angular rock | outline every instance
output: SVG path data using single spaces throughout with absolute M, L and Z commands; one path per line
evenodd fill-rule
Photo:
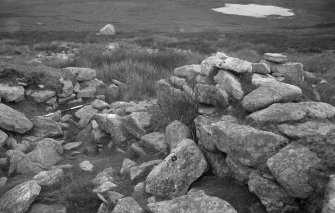
M 133 180 L 140 176 L 142 176 L 146 173 L 149 173 L 153 167 L 161 163 L 163 161 L 161 160 L 151 160 L 153 161 L 146 162 L 141 164 L 137 166 L 134 166 L 130 167 L 130 176 L 131 180 Z
M 1 177 L 0 180 L 0 189 L 4 187 L 5 186 L 7 182 L 7 178 L 5 177 Z
M 98 110 L 102 110 L 106 108 L 109 108 L 110 105 L 107 103 L 99 99 L 95 99 L 91 104 L 92 107 Z
M 327 103 L 319 102 L 308 101 L 306 102 L 300 102 L 299 104 L 307 108 L 307 116 L 310 118 L 331 118 L 335 116 L 335 107 Z
M 253 113 L 246 117 L 249 119 L 255 122 L 260 123 L 270 123 L 268 122 L 275 123 L 291 121 L 298 121 L 302 119 L 306 116 L 307 112 L 307 109 L 299 104 L 293 103 L 276 103 L 269 106 L 269 107 Z
M 287 102 L 296 101 L 300 99 L 302 95 L 302 90 L 298 87 L 293 85 L 282 83 L 278 83 L 274 84 L 266 84 L 258 88 L 250 93 L 244 97 L 242 101 L 242 105 L 246 110 L 251 112 L 262 109 L 274 103 L 283 102 Z
M 59 184 L 63 181 L 64 175 L 64 173 L 62 169 L 57 169 L 53 170 L 47 171 L 42 171 L 35 175 L 32 180 L 34 180 L 42 187 L 51 187 L 55 185 Z
M 296 139 L 307 138 L 315 136 L 325 136 L 330 132 L 335 130 L 335 124 L 327 122 L 313 121 L 307 121 L 307 122 L 290 125 L 291 124 L 283 124 L 278 126 L 279 130 L 288 137 Z
M 299 82 L 299 81 L 303 81 L 304 77 L 303 76 L 303 65 L 300 63 L 296 63 L 289 62 L 282 64 L 278 64 L 271 67 L 271 71 L 276 74 L 279 74 L 288 79 L 293 80 Z
M 232 156 L 237 160 L 243 165 L 248 166 L 255 166 L 265 161 L 276 152 L 276 148 L 281 145 L 285 144 L 289 141 L 285 137 L 269 132 L 256 129 L 252 127 L 229 122 L 221 121 L 213 124 L 215 134 L 218 135 L 219 140 L 216 141 L 216 146 L 219 150 L 224 152 Z
M 204 173 L 207 168 L 207 163 L 203 155 L 197 146 L 191 139 L 186 139 L 181 142 L 178 145 L 164 160 L 163 162 L 158 165 L 151 171 L 146 180 L 146 192 L 154 195 L 171 197 L 178 196 L 182 195 L 186 193 L 191 183 L 192 183 Z
M 82 89 L 77 92 L 77 97 L 80 98 L 93 98 L 95 96 L 96 92 L 96 88 L 90 87 L 88 88 Z
M 227 177 L 229 170 L 226 160 L 226 159 L 223 153 L 216 153 L 210 152 L 204 149 L 202 149 L 202 153 L 203 153 L 206 159 L 209 166 L 212 170 L 215 175 L 222 178 L 225 177 Z
M 214 81 L 223 89 L 230 95 L 234 97 L 235 99 L 240 100 L 243 98 L 245 93 L 244 92 L 242 88 L 242 86 L 238 79 L 231 73 L 227 71 L 222 70 L 221 69 L 215 77 L 214 76 Z
M 186 65 L 181 67 L 175 68 L 173 74 L 178 77 L 184 78 L 190 81 L 191 82 L 193 82 L 198 74 L 200 74 L 201 68 L 201 66 L 196 64 L 192 64 L 194 65 Z
M 62 93 L 58 95 L 60 96 L 58 97 L 63 97 L 63 98 L 71 96 L 73 93 L 73 83 L 69 80 L 65 80 L 62 78 L 59 80 L 62 85 L 63 83 Z
M 69 143 L 65 143 L 67 144 L 63 145 L 63 149 L 66 150 L 70 150 L 78 148 L 80 145 L 81 147 L 82 142 L 71 142 Z
M 59 124 L 55 121 L 49 118 L 41 116 L 37 116 L 31 119 L 34 125 L 33 131 L 33 135 L 39 137 L 43 138 L 50 137 L 58 137 L 63 135 L 63 132 Z
M 88 68 L 76 67 L 68 67 L 65 69 L 69 70 L 76 79 L 78 81 L 84 81 L 93 80 L 96 76 L 96 71 L 92 69 Z
M 113 191 L 107 191 L 107 198 L 108 196 L 107 200 L 109 204 L 110 203 L 113 207 L 114 206 L 117 204 L 118 200 L 119 200 L 125 196 L 117 192 Z
M 238 73 L 251 72 L 252 70 L 252 66 L 250 62 L 236 58 L 230 57 L 227 58 L 222 61 L 222 62 L 215 66 L 218 68 L 219 68 L 231 71 Z
M 41 190 L 41 188 L 36 181 L 32 180 L 32 181 L 25 182 L 16 186 L 10 190 L 5 193 L 0 199 L 0 212 L 13 213 L 23 213 L 27 211 L 32 203 L 39 194 Z
M 125 141 L 127 140 L 128 136 L 126 131 L 124 128 L 122 119 L 119 115 L 113 114 L 97 114 L 92 118 L 97 121 L 97 122 L 101 128 L 101 129 L 110 134 L 112 139 L 118 144 L 120 144 Z
M 184 78 L 180 78 L 175 76 L 171 76 L 170 79 L 171 83 L 177 87 L 182 88 L 183 88 L 183 86 L 187 84 L 186 80 Z
M 322 213 L 331 213 L 335 212 L 335 176 L 331 174 L 329 182 L 326 189 L 324 200 L 324 204 L 322 209 Z
M 38 102 L 39 103 L 45 102 L 46 101 L 50 99 L 56 95 L 56 92 L 55 91 L 45 90 L 42 90 L 38 91 L 32 91 L 32 94 L 31 92 L 30 97 L 32 97 L 34 101 Z
M 134 189 L 134 193 L 133 193 L 135 197 L 140 197 L 146 194 L 145 189 L 145 182 L 142 181 L 135 185 Z
M 196 128 L 196 132 L 198 140 L 198 144 L 205 148 L 207 150 L 211 152 L 217 152 L 218 150 L 215 144 L 217 143 L 214 141 L 218 140 L 218 136 L 217 138 L 214 134 L 213 126 L 210 124 L 217 122 L 217 121 L 212 118 L 200 115 L 194 120 Z M 173 132 L 174 131 L 170 132 L 173 133 Z
M 106 96 L 108 103 L 112 103 L 118 99 L 120 95 L 119 87 L 118 86 L 114 84 L 110 84 L 106 90 Z
M 64 98 L 59 98 L 58 100 L 59 104 L 63 104 L 67 103 L 76 99 L 76 94 L 73 94 L 69 96 Z
M 252 170 L 252 169 L 248 167 L 243 165 L 240 163 L 233 157 L 229 155 L 228 155 L 226 159 L 226 163 L 229 170 L 229 172 L 233 178 L 239 181 L 244 184 L 248 182 L 249 178 L 249 175 Z
M 115 207 L 112 212 L 113 213 L 143 213 L 144 211 L 140 206 L 134 199 L 133 197 L 126 197 L 121 199 L 117 202 L 117 203 Z
M 0 128 L 7 130 L 16 132 L 22 134 L 28 131 L 33 128 L 33 123 L 23 114 L 1 103 L 0 104 Z
M 122 120 L 123 120 L 123 126 L 129 133 L 138 138 L 140 138 L 147 133 L 146 130 L 150 125 L 151 123 L 151 114 L 150 114 L 147 112 L 134 112 L 127 116 L 124 116 Z
M 196 78 L 195 81 L 196 85 L 197 83 L 204 84 L 214 85 L 216 83 L 213 81 L 213 77 L 211 77 L 199 74 Z
M 265 53 L 264 55 L 264 59 L 270 62 L 276 63 L 279 64 L 285 63 L 287 61 L 287 57 L 284 55 L 276 53 Z
M 191 135 L 189 130 L 187 126 L 181 122 L 177 120 L 175 120 L 166 127 L 165 136 L 166 143 L 167 143 L 170 149 L 171 150 L 177 147 L 178 144 L 185 139 L 190 138 Z
M 299 198 L 306 198 L 311 194 L 313 190 L 312 186 L 308 183 L 308 169 L 317 164 L 321 161 L 316 154 L 312 152 L 307 148 L 301 145 L 294 143 L 292 143 L 282 149 L 276 154 L 267 160 L 267 166 L 277 181 L 291 196 Z
M 18 150 L 8 150 L 6 153 L 6 154 L 9 158 L 10 165 L 9 167 L 8 174 L 10 175 L 17 170 L 17 167 L 18 165 L 25 156 L 26 155 L 22 152 Z
M 280 186 L 274 182 L 268 179 L 261 177 L 256 171 L 250 172 L 248 184 L 249 191 L 257 195 L 269 213 L 291 212 L 295 212 L 293 210 L 297 209 L 297 206 L 294 205 L 294 199 L 288 195 L 284 189 Z
M 1 130 L 0 131 L 0 148 L 1 148 L 5 145 L 8 138 L 8 135 L 4 132 Z
M 197 84 L 194 89 L 195 95 L 196 100 L 200 103 L 208 104 L 216 106 L 220 106 L 225 107 L 228 105 L 228 95 L 226 91 L 219 87 L 212 85 Z
M 96 186 L 93 190 L 93 192 L 98 193 L 102 193 L 108 191 L 118 186 L 115 184 L 114 175 L 115 171 L 112 167 L 108 167 L 101 172 L 97 174 L 97 175 L 92 181 L 92 183 Z
M 88 105 L 83 107 L 77 111 L 76 110 L 75 116 L 80 119 L 79 123 L 79 127 L 82 128 L 83 128 L 90 122 L 93 117 L 98 111 L 98 110 L 94 108 L 90 105 Z
M 116 34 L 114 26 L 112 24 L 108 24 L 106 25 L 102 28 L 100 30 L 98 34 L 101 35 L 114 35 Z
M 252 67 L 252 71 L 253 73 L 264 74 L 270 74 L 271 70 L 269 65 L 265 63 L 251 63 Z
M 201 70 L 200 74 L 205 76 L 212 77 L 217 74 L 217 68 L 215 67 L 219 66 L 219 64 L 223 62 L 223 60 L 227 59 L 228 57 L 225 53 L 219 52 L 214 55 L 207 58 L 201 62 Z
M 136 162 L 133 161 L 129 159 L 125 158 L 123 161 L 122 166 L 120 172 L 120 174 L 125 175 L 129 174 L 130 172 L 130 168 L 136 165 Z
M 19 102 L 24 100 L 24 95 L 25 91 L 23 87 L 21 86 L 10 86 L 7 84 L 0 83 L 0 99 L 4 100 L 2 101 L 13 102 Z
M 92 172 L 93 166 L 94 168 L 93 164 L 89 163 L 91 162 L 87 160 L 83 161 L 79 164 L 79 166 L 83 171 L 85 171 Z
M 165 134 L 160 132 L 154 132 L 150 133 L 141 137 L 142 144 L 147 147 L 150 148 L 151 148 L 159 152 L 166 152 L 168 148 L 168 145 L 165 139 Z
M 238 212 L 227 202 L 223 200 L 216 197 L 207 196 L 204 191 L 200 190 L 201 191 L 191 192 L 186 195 L 174 198 L 171 200 L 149 203 L 148 206 L 150 210 L 154 213 L 173 213 L 177 212 L 192 213 L 236 213 Z
M 47 205 L 38 203 L 34 203 L 36 204 L 33 204 L 27 213 L 66 213 L 66 207 L 61 205 Z
M 57 163 L 62 160 L 62 156 L 63 150 L 61 144 L 54 140 L 49 138 L 45 138 L 37 144 L 36 148 L 31 152 L 25 155 L 25 156 L 19 163 L 17 167 L 17 172 L 22 174 L 37 173 L 41 171 L 50 169 L 53 166 Z

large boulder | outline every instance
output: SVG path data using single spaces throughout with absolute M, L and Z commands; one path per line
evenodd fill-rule
M 306 108 L 299 104 L 293 103 L 275 103 L 270 106 L 270 107 L 254 112 L 248 116 L 246 117 L 249 119 L 258 123 L 272 123 L 283 122 L 294 121 L 298 121 L 302 119 L 306 116 L 307 112 Z
M 291 210 L 298 208 L 294 204 L 294 199 L 287 194 L 287 193 L 283 188 L 273 181 L 265 178 L 259 175 L 256 171 L 252 171 L 249 176 L 248 187 L 249 187 L 249 191 L 257 195 L 269 213 L 293 212 L 295 212 Z
M 93 80 L 96 76 L 96 71 L 92 69 L 88 68 L 76 67 L 67 67 L 66 69 L 70 71 L 73 76 L 74 76 L 77 81 L 86 81 Z
M 16 132 L 22 134 L 28 131 L 33 128 L 33 123 L 23 114 L 15 110 L 4 104 L 0 103 L 0 128 L 7 130 Z
M 200 191 L 190 192 L 186 195 L 174 198 L 172 200 L 168 200 L 159 202 L 149 203 L 148 206 L 150 210 L 154 213 L 174 213 L 178 212 L 189 213 L 237 213 L 237 211 L 227 202 L 223 200 L 216 197 L 207 196 L 201 189 Z
M 313 121 L 307 121 L 307 122 L 295 124 L 289 125 L 291 124 L 283 124 L 278 126 L 278 128 L 282 133 L 291 138 L 297 139 L 306 138 L 314 136 L 325 136 L 332 131 L 335 131 L 335 124 L 329 122 Z
M 25 182 L 16 186 L 4 194 L 0 199 L 0 212 L 7 213 L 25 213 L 29 208 L 32 203 L 39 194 L 41 190 L 41 188 L 36 181 L 32 180 L 32 181 Z
M 17 172 L 22 174 L 37 173 L 49 169 L 57 163 L 62 160 L 63 149 L 60 143 L 59 142 L 49 138 L 46 138 L 41 141 L 39 141 L 35 149 L 24 156 L 24 157 L 19 163 L 17 167 Z
M 207 168 L 207 163 L 203 155 L 197 146 L 191 139 L 186 139 L 181 142 L 178 145 L 164 160 L 163 162 L 158 165 L 151 171 L 146 180 L 146 192 L 159 196 L 164 196 L 171 197 L 178 196 L 182 195 L 186 193 L 191 183 L 192 183 L 204 173 Z
M 258 88 L 250 93 L 244 97 L 242 101 L 242 105 L 246 110 L 251 112 L 262 109 L 274 103 L 283 102 L 287 102 L 296 101 L 300 99 L 302 95 L 302 91 L 299 87 L 292 85 L 284 83 L 281 83 L 277 82 L 279 83 L 270 84 L 266 84 Z
M 228 71 L 220 70 L 216 76 L 214 77 L 214 81 L 231 96 L 238 100 L 242 100 L 242 99 L 244 96 L 244 92 L 242 88 L 241 82 L 237 79 L 238 78 Z
M 96 114 L 93 118 L 98 124 L 101 129 L 110 134 L 112 139 L 118 144 L 119 144 L 127 140 L 128 136 L 128 135 L 123 125 L 123 122 L 122 117 L 116 114 Z
M 295 143 L 292 143 L 282 149 L 276 154 L 269 158 L 266 164 L 269 169 L 278 182 L 291 196 L 299 198 L 307 198 L 313 192 L 313 188 L 309 183 L 308 172 L 311 167 L 317 164 L 321 161 L 316 154 L 312 152 L 307 148 L 299 144 Z
M 49 118 L 41 116 L 37 116 L 31 119 L 34 125 L 33 131 L 33 135 L 44 138 L 49 137 L 58 137 L 63 135 L 63 132 L 59 124 L 55 121 Z
M 115 29 L 113 25 L 112 24 L 108 24 L 106 25 L 102 28 L 100 30 L 98 34 L 101 35 L 115 35 L 116 31 L 115 33 Z
M 25 91 L 23 87 L 21 86 L 10 86 L 7 84 L 0 83 L 0 99 L 1 99 L 8 102 L 19 102 L 24 100 L 24 95 Z
M 179 143 L 185 139 L 190 138 L 191 135 L 189 130 L 187 126 L 181 122 L 177 120 L 175 120 L 166 127 L 165 134 L 165 139 L 170 149 L 170 150 L 176 148 Z
M 219 150 L 228 154 L 232 156 L 242 164 L 246 166 L 255 166 L 261 163 L 266 161 L 268 157 L 269 157 L 276 153 L 276 148 L 281 145 L 285 144 L 289 141 L 285 137 L 269 132 L 256 129 L 252 127 L 224 121 L 221 121 L 216 123 L 212 124 L 215 128 L 214 129 L 216 135 L 218 135 L 219 140 L 216 141 L 216 146 Z

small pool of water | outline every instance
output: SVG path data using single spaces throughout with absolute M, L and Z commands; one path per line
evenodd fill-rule
M 272 15 L 284 17 L 294 16 L 294 14 L 291 9 L 284 8 L 270 5 L 247 4 L 225 4 L 225 7 L 215 8 L 211 10 L 215 10 L 214 11 L 226 14 L 234 15 L 247 16 L 259 18 L 265 18 L 268 16 Z

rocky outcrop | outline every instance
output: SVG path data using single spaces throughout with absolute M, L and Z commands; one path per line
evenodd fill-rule
M 196 191 L 194 192 L 190 192 L 186 195 L 180 196 L 170 200 L 158 202 L 148 204 L 149 209 L 154 213 L 165 213 L 182 212 L 189 213 L 193 212 L 202 213 L 209 213 L 207 212 L 216 213 L 222 213 L 220 212 L 229 213 L 237 213 L 237 211 L 227 202 L 218 198 L 214 197 L 208 196 L 202 191 Z
M 191 139 L 186 139 L 179 143 L 175 149 L 165 158 L 163 162 L 159 164 L 151 171 L 146 180 L 146 192 L 156 195 L 161 196 L 165 196 L 169 197 L 178 196 L 182 195 L 186 193 L 191 183 L 201 176 L 207 168 L 207 163 L 203 155 L 195 143 Z
M 0 103 L 0 128 L 7 130 L 16 132 L 22 134 L 32 129 L 33 125 L 33 123 L 23 114 L 15 110 L 4 104 Z
M 29 208 L 31 204 L 39 194 L 41 190 L 41 188 L 36 181 L 32 180 L 32 181 L 25 182 L 21 184 L 16 186 L 4 194 L 0 199 L 0 212 L 13 213 L 22 213 L 26 212 Z

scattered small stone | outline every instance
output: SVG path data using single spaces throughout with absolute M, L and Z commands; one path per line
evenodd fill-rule
M 92 172 L 93 168 L 93 164 L 92 164 L 88 161 L 87 160 L 82 162 L 79 164 L 79 165 L 81 169 L 85 171 Z

